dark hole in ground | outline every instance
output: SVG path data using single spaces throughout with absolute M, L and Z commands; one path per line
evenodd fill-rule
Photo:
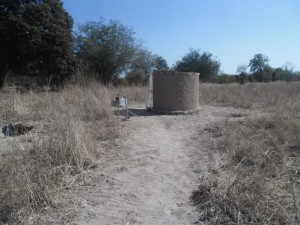
M 2 129 L 2 133 L 6 136 L 16 136 L 23 135 L 32 130 L 33 128 L 33 126 L 29 126 L 21 124 L 16 124 L 14 125 L 10 124 L 8 125 L 3 127 Z
M 233 113 L 232 112 L 231 117 L 238 118 L 242 117 L 244 116 L 240 113 Z

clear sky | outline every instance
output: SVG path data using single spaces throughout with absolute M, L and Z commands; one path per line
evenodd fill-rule
M 300 70 L 300 0 L 62 0 L 65 8 L 74 19 L 75 26 L 90 21 L 98 21 L 102 16 L 106 21 L 113 20 L 118 20 L 123 24 L 132 28 L 136 33 L 135 37 L 143 41 L 144 46 L 154 54 L 158 54 L 164 57 L 171 66 L 192 48 L 210 52 L 221 61 L 221 70 L 225 73 L 235 73 L 238 65 L 243 64 L 248 64 L 250 59 L 257 53 L 261 53 L 269 57 L 271 67 L 279 67 L 288 62 L 295 65 L 295 70 Z

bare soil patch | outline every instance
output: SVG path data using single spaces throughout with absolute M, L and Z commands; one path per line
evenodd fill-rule
M 205 131 L 209 125 L 217 121 L 232 120 L 243 120 L 243 117 L 231 117 L 235 115 L 260 116 L 259 112 L 241 109 L 206 106 L 202 106 L 198 114 L 192 115 L 161 115 L 144 112 L 144 105 L 136 104 L 129 107 L 138 115 L 133 117 L 128 121 L 122 123 L 126 135 L 117 140 L 118 145 L 114 147 L 115 156 L 109 159 L 85 179 L 90 185 L 73 187 L 72 191 L 73 195 L 72 203 L 75 205 L 77 217 L 75 219 L 75 224 L 193 224 L 198 222 L 198 213 L 190 199 L 192 192 L 197 189 L 203 176 L 207 173 L 210 162 L 210 151 L 200 138 L 210 138 L 198 135 L 198 129 Z

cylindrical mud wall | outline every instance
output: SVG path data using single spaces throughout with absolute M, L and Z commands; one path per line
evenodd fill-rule
M 158 70 L 153 72 L 153 110 L 159 112 L 172 112 L 197 110 L 199 106 L 199 73 L 187 72 L 181 72 L 166 70 Z

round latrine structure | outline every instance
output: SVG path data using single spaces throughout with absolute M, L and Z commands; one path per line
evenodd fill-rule
M 180 72 L 169 70 L 157 70 L 153 72 L 153 111 L 170 114 L 175 113 L 182 113 L 184 114 L 192 112 L 197 111 L 199 106 L 199 73 L 189 72 Z

